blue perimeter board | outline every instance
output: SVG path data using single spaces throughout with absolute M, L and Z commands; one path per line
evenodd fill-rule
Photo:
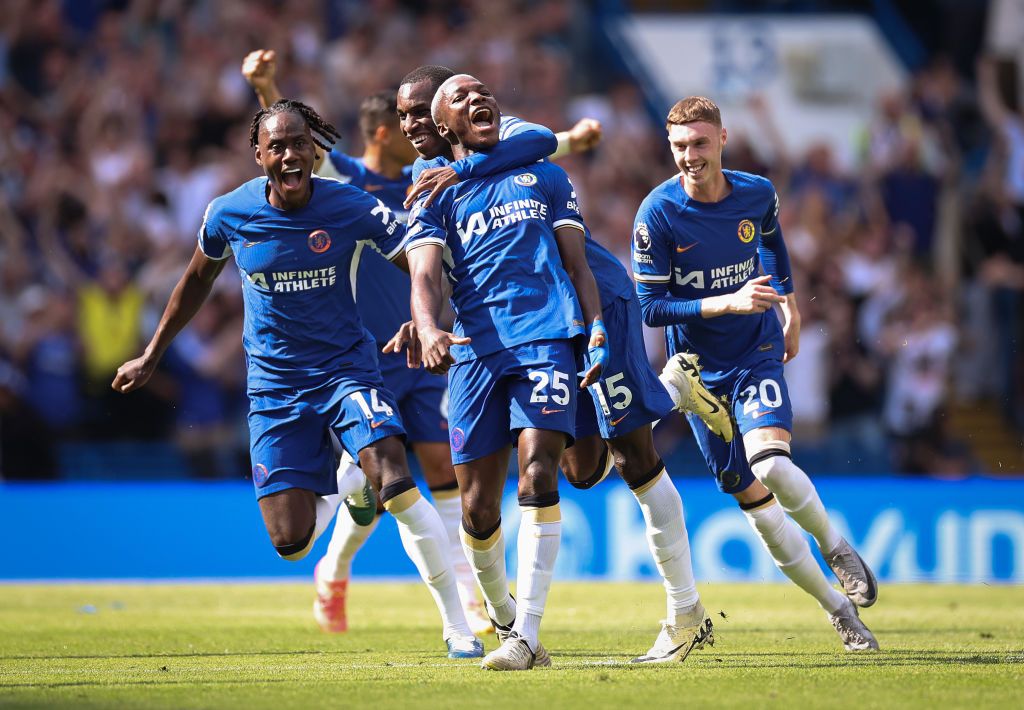
M 0 580 L 106 580 L 311 578 L 313 566 L 326 549 L 328 531 L 306 559 L 294 564 L 279 559 L 270 544 L 248 482 L 107 483 L 7 483 L 0 484 L 0 533 L 4 542 L 0 563 Z M 836 524 L 885 582 L 1024 582 L 1024 480 L 971 479 L 956 481 L 886 477 L 821 478 L 815 482 Z M 656 573 L 647 548 L 641 514 L 628 488 L 614 475 L 594 489 L 583 492 L 561 482 L 563 532 L 556 579 L 656 580 Z M 783 580 L 730 496 L 718 493 L 711 478 L 675 479 L 683 498 L 695 571 L 698 581 L 779 581 Z M 354 560 L 353 577 L 416 578 L 415 569 L 404 553 L 394 521 L 387 517 Z M 506 489 L 503 513 L 510 578 L 514 578 L 518 511 L 513 480 Z

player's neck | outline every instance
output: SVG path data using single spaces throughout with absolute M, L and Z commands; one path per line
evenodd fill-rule
M 297 198 L 291 203 L 285 201 L 283 197 L 277 192 L 272 187 L 268 186 L 267 193 L 267 201 L 273 207 L 280 210 L 287 211 L 297 210 L 306 206 L 310 201 L 312 194 L 312 180 L 310 180 L 309 187 L 304 196 Z
M 369 145 L 365 150 L 362 160 L 366 168 L 374 172 L 390 179 L 395 180 L 401 177 L 404 166 L 394 159 L 387 157 L 379 146 Z
M 680 174 L 679 178 L 681 186 L 689 198 L 698 202 L 715 203 L 724 199 L 732 192 L 732 186 L 720 169 L 717 174 L 710 180 L 703 184 L 695 185 L 686 180 L 685 176 Z

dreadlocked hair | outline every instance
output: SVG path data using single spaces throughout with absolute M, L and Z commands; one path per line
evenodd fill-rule
M 341 136 L 338 130 L 330 123 L 325 120 L 311 107 L 297 100 L 281 99 L 269 106 L 258 111 L 253 118 L 250 127 L 250 145 L 255 148 L 258 144 L 258 133 L 263 122 L 271 116 L 290 111 L 299 114 L 310 128 L 313 142 L 316 146 L 325 151 L 329 152 L 333 143 Z

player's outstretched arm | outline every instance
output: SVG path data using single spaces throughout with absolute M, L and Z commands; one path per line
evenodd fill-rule
M 548 157 L 552 160 L 558 160 L 568 155 L 592 150 L 600 141 L 602 137 L 602 126 L 598 120 L 590 118 L 582 118 L 570 129 L 556 134 L 557 149 Z
M 471 154 L 447 165 L 428 169 L 419 174 L 405 201 L 405 207 L 409 208 L 423 193 L 427 193 L 423 204 L 427 208 L 448 187 L 466 179 L 490 176 L 508 170 L 527 166 L 546 158 L 557 150 L 558 142 L 554 133 L 544 126 L 523 121 L 510 116 L 502 127 L 501 139 L 490 151 Z
M 258 49 L 251 52 L 244 58 L 241 70 L 244 77 L 254 90 L 262 107 L 265 109 L 283 97 L 275 82 L 276 66 L 276 53 L 272 50 Z
M 410 271 L 411 287 L 411 312 L 420 346 L 422 363 L 432 374 L 445 374 L 455 361 L 450 352 L 450 345 L 470 344 L 471 338 L 457 336 L 441 329 L 438 325 L 442 304 L 441 268 L 442 248 L 439 244 L 427 243 L 413 246 L 407 252 Z
M 608 359 L 607 337 L 602 318 L 600 297 L 596 282 L 586 257 L 584 232 L 573 226 L 562 226 L 554 231 L 562 264 L 575 289 L 587 327 L 589 338 L 588 350 L 590 366 L 584 375 L 581 388 L 585 388 L 598 380 Z
M 227 259 L 215 260 L 208 258 L 198 246 L 186 270 L 173 291 L 156 330 L 142 356 L 124 363 L 118 370 L 111 387 L 116 391 L 126 393 L 139 388 L 146 384 L 169 345 L 182 328 L 193 318 L 207 298 L 214 282 L 223 269 Z

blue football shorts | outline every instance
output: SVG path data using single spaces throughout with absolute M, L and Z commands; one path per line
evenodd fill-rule
M 398 403 L 402 421 L 406 429 L 408 441 L 412 443 L 447 443 L 449 438 L 449 431 L 447 415 L 447 377 L 430 374 L 425 368 L 411 369 L 407 367 L 405 353 L 390 354 L 380 353 L 378 347 L 378 360 L 385 388 L 393 394 Z
M 777 427 L 792 431 L 792 407 L 783 373 L 783 363 L 777 359 L 764 359 L 753 363 L 750 367 L 737 369 L 734 376 L 708 387 L 715 396 L 726 395 L 731 405 L 738 432 L 731 443 L 727 443 L 711 432 L 696 415 L 686 414 L 701 452 L 721 491 L 732 494 L 745 490 L 755 479 L 748 463 L 742 435 L 756 428 Z
M 608 335 L 610 357 L 604 373 L 598 382 L 589 387 L 591 397 L 581 396 L 577 409 L 575 437 L 581 439 L 600 433 L 602 439 L 612 439 L 659 420 L 672 411 L 674 405 L 650 364 L 647 356 L 642 327 L 643 323 L 638 297 L 634 294 L 631 299 L 617 298 L 603 309 L 602 316 Z M 578 370 L 583 373 L 585 358 L 580 358 Z
M 385 388 L 378 372 L 356 372 L 336 376 L 313 388 L 250 392 L 250 411 L 248 416 L 253 480 L 258 498 L 289 488 L 308 489 L 320 495 L 337 494 L 335 438 L 356 461 L 360 449 L 389 436 L 406 436 L 395 397 Z
M 515 445 L 520 430 L 529 428 L 559 431 L 567 436 L 567 445 L 571 445 L 574 436 L 578 384 L 575 367 L 576 358 L 574 344 L 569 340 L 543 340 L 518 345 L 471 360 L 455 364 L 449 371 L 449 431 L 453 463 L 465 463 L 491 454 L 510 444 Z

